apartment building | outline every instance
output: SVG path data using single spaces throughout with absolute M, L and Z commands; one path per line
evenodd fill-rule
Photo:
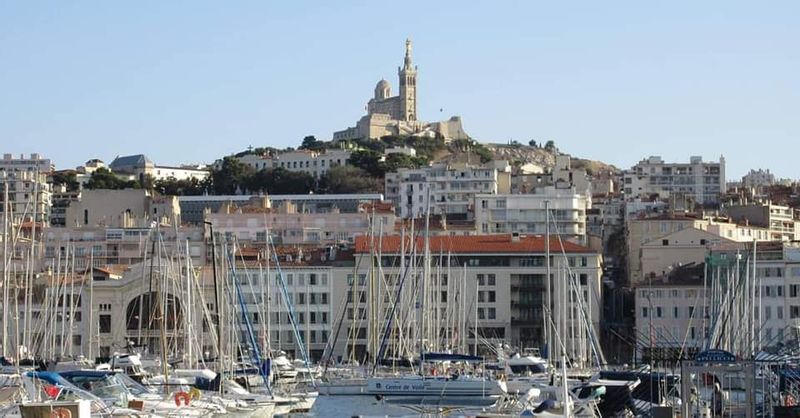
M 52 186 L 47 180 L 54 168 L 50 160 L 43 158 L 38 154 L 31 154 L 27 158 L 23 155 L 16 159 L 10 154 L 5 154 L 0 162 L 0 202 L 6 202 L 5 196 L 8 195 L 7 204 L 0 204 L 0 214 L 7 211 L 10 215 L 9 221 L 16 223 L 33 220 L 44 225 L 48 224 L 50 220 Z
M 298 213 L 310 213 L 327 212 L 337 209 L 342 213 L 351 213 L 358 212 L 360 205 L 378 203 L 383 201 L 383 194 L 327 194 L 321 195 L 309 194 L 307 195 L 227 195 L 205 196 L 179 196 L 178 200 L 181 213 L 181 218 L 184 223 L 199 225 L 203 223 L 206 213 L 217 213 L 224 207 L 234 206 L 239 207 L 258 207 L 263 208 L 278 207 L 288 202 L 295 205 Z
M 633 338 L 636 343 L 636 355 L 641 361 L 678 359 L 682 353 L 688 359 L 701 350 L 710 326 L 704 312 L 709 312 L 708 301 L 704 286 L 704 277 L 706 265 L 702 263 L 690 263 L 670 271 L 667 275 L 652 279 L 634 287 L 635 297 L 635 326 Z
M 234 237 L 242 244 L 266 244 L 267 234 L 270 234 L 274 243 L 280 245 L 335 245 L 343 243 L 354 243 L 355 237 L 373 232 L 377 234 L 381 232 L 388 234 L 393 232 L 396 219 L 392 205 L 383 205 L 363 204 L 358 212 L 343 212 L 336 208 L 319 212 L 299 212 L 297 206 L 291 202 L 286 202 L 277 208 L 265 208 L 261 210 L 238 210 L 230 212 L 225 210 L 215 213 L 206 215 L 205 220 L 214 226 L 215 232 L 225 235 L 231 241 Z
M 702 217 L 698 215 L 668 212 L 631 220 L 627 224 L 628 269 L 630 284 L 637 284 L 648 276 L 656 275 L 680 262 L 682 258 L 684 263 L 702 261 L 702 254 L 708 246 L 717 242 L 731 241 L 746 242 L 771 240 L 769 231 L 764 228 L 733 223 L 728 218 L 714 217 Z M 647 266 L 642 266 L 645 259 L 650 260 Z M 691 232 L 678 232 L 691 229 Z
M 67 263 L 77 271 L 84 270 L 90 266 L 101 267 L 112 265 L 126 266 L 136 264 L 153 257 L 163 257 L 167 258 L 183 256 L 188 252 L 194 266 L 203 266 L 206 261 L 205 230 L 200 227 L 152 227 L 107 227 L 88 226 L 80 227 L 49 228 L 42 235 L 44 254 L 42 262 L 44 268 L 56 269 L 59 263 Z
M 543 347 L 543 311 L 546 267 L 544 237 L 507 234 L 504 235 L 450 236 L 431 237 L 429 243 L 432 266 L 427 272 L 420 264 L 425 240 L 421 238 L 386 236 L 379 238 L 357 237 L 355 249 L 355 271 L 347 271 L 346 281 L 337 281 L 333 290 L 335 299 L 346 299 L 344 328 L 353 330 L 349 340 L 338 341 L 334 349 L 343 355 L 356 353 L 356 359 L 374 350 L 384 327 L 375 325 L 373 307 L 378 310 L 378 318 L 390 318 L 393 300 L 399 303 L 394 313 L 405 319 L 398 334 L 410 336 L 420 328 L 424 327 L 426 349 L 436 349 L 448 345 L 457 347 L 460 341 L 474 348 L 475 315 L 480 338 L 522 347 Z M 580 290 L 592 326 L 597 331 L 602 307 L 600 288 L 601 272 L 599 255 L 585 247 L 565 241 L 562 247 L 567 256 L 553 255 L 552 275 L 554 286 L 567 280 L 567 271 L 573 272 L 576 288 Z M 577 341 L 567 338 L 570 358 L 587 360 L 589 354 L 580 350 Z M 581 335 L 579 316 L 571 316 L 568 323 L 571 328 L 569 335 Z M 427 297 L 423 299 L 407 290 L 422 286 L 424 277 Z M 557 239 L 551 238 L 552 254 L 561 254 L 562 246 Z M 576 297 L 572 303 L 571 312 L 578 313 Z M 425 306 L 425 319 L 421 318 L 420 306 Z
M 387 173 L 385 179 L 385 188 L 386 198 L 394 203 L 398 214 L 402 218 L 422 218 L 426 213 L 430 204 L 430 214 L 444 215 L 454 219 L 466 219 L 472 216 L 475 194 L 510 194 L 510 167 L 507 162 L 502 161 L 479 167 L 467 165 L 452 165 L 438 164 L 428 167 L 416 169 L 403 168 L 394 173 Z
M 667 163 L 657 156 L 652 156 L 647 159 L 641 161 L 623 174 L 623 191 L 627 198 L 640 197 L 645 199 L 656 194 L 663 199 L 670 199 L 679 200 L 686 199 L 698 204 L 718 204 L 720 196 L 726 191 L 725 174 L 725 159 L 721 156 L 718 162 L 704 162 L 700 156 L 691 156 L 689 163 Z
M 761 169 L 756 170 L 752 169 L 742 177 L 741 183 L 743 187 L 754 189 L 760 194 L 760 191 L 764 188 L 776 184 L 776 179 L 769 169 L 765 170 Z
M 711 263 L 689 263 L 638 284 L 635 288 L 637 353 L 646 361 L 652 352 L 655 359 L 677 359 L 682 347 L 687 358 L 700 350 L 706 340 L 732 340 L 752 331 L 757 350 L 774 350 L 800 338 L 798 331 L 800 323 L 800 248 L 794 244 L 772 241 L 755 243 L 756 261 L 755 279 L 758 284 L 755 292 L 758 303 L 753 316 L 758 326 L 745 330 L 749 323 L 732 323 L 725 319 L 717 300 L 728 292 L 726 279 L 714 285 L 713 278 L 734 275 L 737 268 L 742 279 L 752 272 L 753 242 L 736 243 L 725 241 L 708 248 L 707 258 Z
M 585 195 L 577 193 L 574 188 L 564 189 L 558 189 L 554 187 L 538 188 L 534 193 L 514 195 L 510 194 L 476 194 L 474 198 L 474 218 L 479 233 L 488 234 L 507 233 L 534 234 L 546 234 L 546 219 L 550 220 L 550 232 L 554 235 L 560 235 L 576 242 L 586 243 L 586 211 L 591 208 L 591 202 Z M 545 207 L 549 207 L 550 215 L 546 218 Z
M 771 240 L 779 240 L 791 241 L 800 240 L 800 212 L 790 207 L 765 203 L 755 203 L 757 204 L 728 206 L 724 208 L 724 212 L 733 220 L 740 223 L 745 223 L 769 229 L 770 237 Z

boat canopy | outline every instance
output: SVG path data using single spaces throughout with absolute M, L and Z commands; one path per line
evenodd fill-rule
M 436 353 L 430 352 L 428 353 L 422 353 L 422 361 L 431 362 L 443 362 L 447 361 L 458 362 L 481 362 L 485 360 L 484 357 L 474 356 L 462 354 Z

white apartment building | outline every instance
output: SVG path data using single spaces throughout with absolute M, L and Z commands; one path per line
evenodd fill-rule
M 516 195 L 506 194 L 476 194 L 474 206 L 476 227 L 479 233 L 490 234 L 503 233 L 546 234 L 545 208 L 547 204 L 550 210 L 550 232 L 554 235 L 561 235 L 582 243 L 586 243 L 586 212 L 591 206 L 591 202 L 586 195 L 576 193 L 574 188 L 566 189 L 559 189 L 551 187 L 537 189 L 535 194 L 520 194 Z
M 401 169 L 394 173 L 387 173 L 385 179 L 386 198 L 394 203 L 398 215 L 402 218 L 419 218 L 424 216 L 430 203 L 430 213 L 460 219 L 467 219 L 471 214 L 476 194 L 510 194 L 510 166 L 505 162 L 496 162 L 492 165 L 480 167 L 457 165 L 436 164 L 432 166 L 418 169 Z
M 704 162 L 700 156 L 691 156 L 689 163 L 667 163 L 657 156 L 652 156 L 647 159 L 641 161 L 623 174 L 623 190 L 627 199 L 636 197 L 647 198 L 653 195 L 657 195 L 663 199 L 690 199 L 698 204 L 717 204 L 721 195 L 726 191 L 725 174 L 725 159 L 721 156 L 718 162 Z
M 0 204 L 0 213 L 7 211 L 11 216 L 8 221 L 16 223 L 34 220 L 45 225 L 49 223 L 51 204 L 52 187 L 47 178 L 53 172 L 53 166 L 50 160 L 42 158 L 39 154 L 31 154 L 29 158 L 22 156 L 15 158 L 10 154 L 5 154 L 0 162 L 0 202 L 4 201 L 7 192 L 8 198 L 8 205 Z

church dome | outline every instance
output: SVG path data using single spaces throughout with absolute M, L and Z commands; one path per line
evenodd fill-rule
M 385 99 L 391 97 L 391 87 L 388 81 L 381 79 L 377 84 L 375 88 L 375 99 Z

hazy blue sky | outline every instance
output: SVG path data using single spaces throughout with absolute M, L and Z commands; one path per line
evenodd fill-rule
M 229 1 L 45 2 L 21 0 L 0 2 L 0 151 L 18 153 L 39 152 L 53 159 L 58 168 L 70 168 L 94 157 L 110 162 L 117 154 L 146 153 L 159 164 L 206 162 L 252 145 L 295 146 L 305 134 L 328 140 L 333 131 L 352 126 L 361 115 L 378 79 L 387 78 L 397 92 L 396 67 L 401 64 L 405 37 L 414 39 L 414 62 L 419 65 L 419 114 L 423 121 L 461 115 L 467 132 L 483 143 L 553 139 L 563 151 L 628 167 L 647 155 L 660 155 L 669 160 L 688 161 L 690 155 L 728 159 L 728 178 L 741 176 L 749 168 L 770 167 L 778 176 L 800 178 L 800 2 L 598 2 L 357 2 Z

